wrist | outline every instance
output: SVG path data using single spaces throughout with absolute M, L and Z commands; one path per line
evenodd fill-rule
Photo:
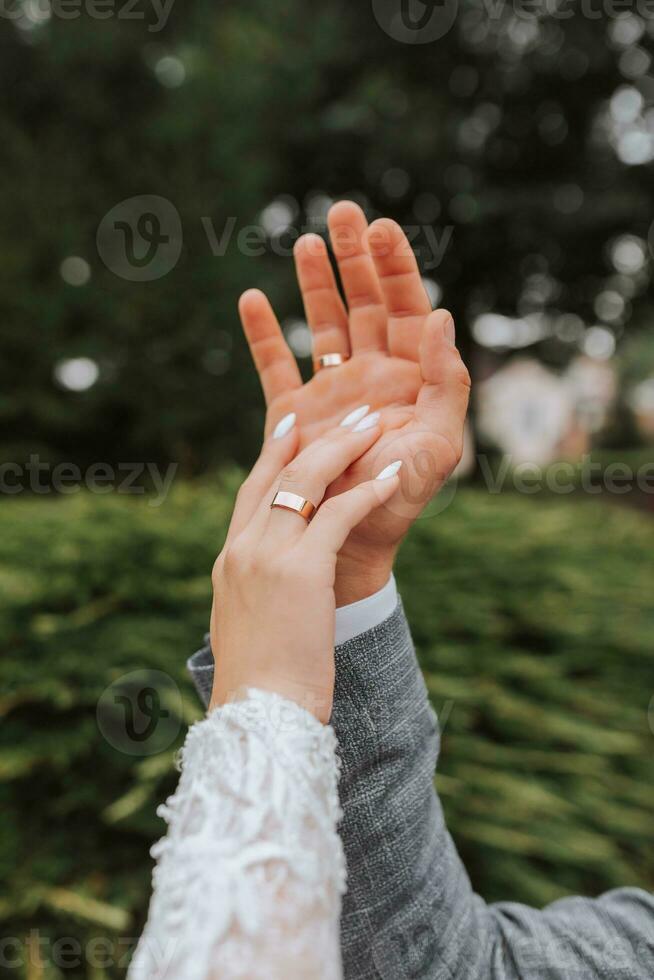
M 376 593 L 386 585 L 392 573 L 396 549 L 377 551 L 367 549 L 360 555 L 342 552 L 338 557 L 335 582 L 335 595 L 337 608 L 362 600 Z
M 252 691 L 272 695 L 296 705 L 315 717 L 323 726 L 329 723 L 333 705 L 333 687 L 329 689 L 311 687 L 288 678 L 275 675 L 249 674 L 247 681 L 228 691 L 219 683 L 214 683 L 208 710 L 210 712 L 227 704 L 250 700 Z

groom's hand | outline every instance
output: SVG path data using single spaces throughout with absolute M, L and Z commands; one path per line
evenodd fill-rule
M 470 379 L 456 347 L 453 320 L 445 309 L 433 312 L 412 250 L 400 226 L 384 218 L 368 226 L 362 210 L 352 202 L 339 202 L 329 211 L 329 230 L 347 305 L 341 299 L 324 241 L 317 235 L 305 235 L 296 243 L 295 262 L 307 320 L 313 335 L 313 357 L 329 353 L 348 354 L 351 358 L 339 367 L 322 369 L 303 386 L 299 370 L 266 296 L 258 290 L 249 290 L 241 297 L 239 308 L 244 329 L 261 381 L 267 405 L 267 432 L 288 412 L 296 412 L 304 445 L 360 407 L 380 412 L 383 436 L 329 491 L 329 496 L 369 479 L 391 460 L 403 459 L 401 488 L 388 503 L 361 523 L 350 535 L 339 556 L 336 591 L 339 606 L 368 596 L 384 585 L 391 572 L 395 553 L 407 530 L 454 469 L 461 456 Z

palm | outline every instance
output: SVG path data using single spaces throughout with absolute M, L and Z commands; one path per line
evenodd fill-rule
M 307 318 L 314 334 L 314 354 L 351 352 L 352 357 L 339 367 L 321 370 L 304 385 L 265 296 L 254 291 L 243 296 L 240 313 L 266 395 L 268 409 L 266 426 L 267 432 L 288 412 L 296 412 L 303 446 L 342 421 L 350 411 L 364 405 L 381 412 L 382 437 L 328 492 L 329 497 L 370 478 L 394 458 L 404 460 L 401 488 L 388 504 L 372 513 L 351 535 L 346 547 L 395 545 L 457 463 L 467 401 L 467 377 L 453 346 L 443 343 L 443 326 L 448 314 L 432 314 L 413 255 L 400 229 L 392 223 L 383 226 L 395 242 L 385 255 L 373 248 L 374 258 L 370 254 L 367 223 L 357 206 L 342 202 L 329 214 L 332 239 L 350 312 L 342 303 L 324 245 L 316 236 L 307 236 L 297 243 L 296 262 Z M 357 244 L 347 252 L 341 247 L 339 232 L 346 228 L 348 245 Z M 448 365 L 457 369 L 455 383 L 443 373 Z
M 282 393 L 269 404 L 267 428 L 288 412 L 296 411 L 301 425 L 301 445 L 307 445 L 324 432 L 336 425 L 353 409 L 366 404 L 371 405 L 371 412 L 392 405 L 413 412 L 422 381 L 418 364 L 376 352 L 369 352 L 342 365 L 336 370 L 319 372 L 300 388 Z

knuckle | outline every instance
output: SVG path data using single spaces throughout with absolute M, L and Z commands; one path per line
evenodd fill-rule
M 222 580 L 225 560 L 225 556 L 224 552 L 222 552 L 216 559 L 212 567 L 211 578 L 212 584 L 214 588 L 218 587 Z
M 248 575 L 265 576 L 274 576 L 276 573 L 274 559 L 261 545 L 247 556 L 246 568 Z
M 285 555 L 285 561 L 276 560 L 273 556 L 265 564 L 267 574 L 276 587 L 280 586 L 286 590 L 292 591 L 302 584 L 305 584 L 309 569 L 306 562 L 302 561 L 299 552 L 292 553 L 290 552 Z
M 237 538 L 224 552 L 222 556 L 222 570 L 224 574 L 230 577 L 241 573 L 246 570 L 249 560 L 249 551 Z
M 242 504 L 244 500 L 247 496 L 251 485 L 251 478 L 249 477 L 244 480 L 244 481 L 239 488 L 236 495 L 236 505 Z
M 284 467 L 281 476 L 281 481 L 285 484 L 295 484 L 300 476 L 300 468 L 297 462 L 294 461 Z

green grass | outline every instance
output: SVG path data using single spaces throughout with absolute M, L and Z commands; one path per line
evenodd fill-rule
M 444 513 L 419 522 L 400 555 L 398 578 L 432 699 L 444 722 L 443 748 L 437 781 L 452 831 L 478 890 L 489 900 L 510 899 L 540 905 L 568 892 L 592 894 L 624 884 L 654 888 L 654 736 L 647 713 L 654 690 L 654 614 L 651 598 L 654 527 L 646 517 L 592 500 L 530 499 L 461 489 Z M 2 657 L 0 661 L 0 838 L 0 909 L 4 936 L 74 937 L 82 944 L 97 936 L 137 936 L 147 901 L 151 863 L 147 847 L 163 830 L 154 808 L 175 786 L 173 759 L 185 725 L 201 713 L 183 666 L 208 626 L 211 567 L 226 528 L 235 474 L 195 487 L 180 485 L 160 509 L 123 497 L 77 496 L 63 500 L 21 499 L 5 503 L 0 513 L 0 569 Z M 174 680 L 182 697 L 166 702 L 179 736 L 159 754 L 139 757 L 116 750 L 99 733 L 96 720 L 98 698 L 120 676 L 141 668 L 162 670 Z M 82 966 L 58 971 L 51 964 L 51 947 L 43 946 L 44 968 L 25 977 L 119 977 L 125 969 Z M 114 955 L 125 956 L 124 939 Z

